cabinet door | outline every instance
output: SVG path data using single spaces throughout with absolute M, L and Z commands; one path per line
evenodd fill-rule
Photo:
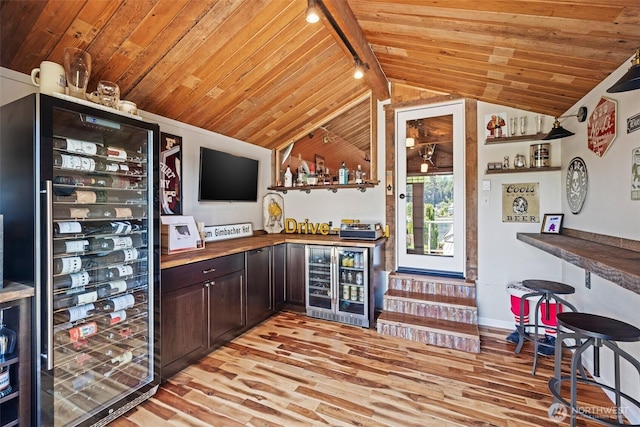
M 247 294 L 247 326 L 251 327 L 255 325 L 271 315 L 273 306 L 272 303 L 271 280 L 271 247 L 266 247 L 255 250 L 247 251 L 246 256 Z
M 162 294 L 161 300 L 162 315 L 161 320 L 162 354 L 163 377 L 166 378 L 189 364 L 190 359 L 198 357 L 204 349 L 205 343 L 206 311 L 205 286 L 200 283 Z M 165 367 L 175 362 L 182 366 L 170 367 L 165 373 Z
M 275 310 L 280 310 L 284 304 L 286 297 L 285 293 L 286 265 L 286 244 L 273 245 L 272 276 L 273 302 Z
M 305 307 L 305 244 L 287 244 L 286 288 L 287 303 Z
M 244 271 L 242 270 L 218 278 L 209 282 L 209 347 L 227 338 L 225 335 L 233 331 L 240 330 L 245 326 L 244 313 Z

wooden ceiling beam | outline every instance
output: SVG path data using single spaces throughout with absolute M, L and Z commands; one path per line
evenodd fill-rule
M 336 39 L 349 55 L 351 55 L 347 46 L 343 46 L 345 42 L 341 36 L 337 31 L 340 31 L 360 59 L 368 68 L 364 74 L 364 79 L 375 97 L 379 100 L 385 100 L 390 98 L 389 85 L 388 81 L 376 57 L 367 41 L 363 31 L 348 4 L 346 1 L 338 0 L 317 0 L 320 8 L 326 16 L 322 21 Z M 334 28 L 330 21 L 334 22 L 337 28 Z

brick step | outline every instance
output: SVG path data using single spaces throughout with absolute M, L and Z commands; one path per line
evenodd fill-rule
M 411 292 L 389 289 L 385 294 L 383 298 L 384 303 L 383 308 L 387 311 L 458 322 L 473 324 L 477 324 L 477 308 L 475 305 L 475 299 Z
M 403 274 L 399 273 L 390 273 L 388 281 L 388 289 L 429 294 L 433 294 L 474 299 L 476 298 L 476 288 L 474 282 L 467 282 L 462 279 L 448 278 L 436 276 Z
M 380 334 L 447 348 L 476 353 L 480 352 L 480 344 L 479 333 L 477 325 L 429 318 L 405 314 L 384 311 L 377 319 L 377 330 Z

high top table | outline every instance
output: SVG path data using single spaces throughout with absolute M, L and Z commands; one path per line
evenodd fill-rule
M 628 426 L 623 419 L 622 397 L 640 409 L 640 402 L 622 391 L 620 381 L 620 358 L 624 359 L 634 367 L 640 376 L 640 363 L 617 345 L 617 342 L 640 342 L 640 329 L 621 321 L 593 314 L 568 312 L 558 314 L 557 318 L 560 329 L 556 340 L 554 378 L 549 380 L 548 385 L 556 403 L 561 403 L 569 408 L 571 412 L 571 427 L 575 427 L 577 414 L 609 426 Z M 580 410 L 577 401 L 577 383 L 592 385 L 611 391 L 615 394 L 616 414 L 617 421 L 600 417 L 589 411 Z M 600 349 L 603 345 L 607 347 L 613 352 L 614 360 L 614 387 L 603 384 L 594 379 L 588 379 L 581 369 L 581 377 L 577 378 L 577 372 L 582 366 L 582 354 L 588 347 L 593 347 L 594 366 L 594 378 L 598 378 L 600 370 Z M 575 350 L 571 357 L 571 369 L 569 376 L 561 376 L 562 351 L 564 345 Z M 561 391 L 563 381 L 570 381 L 570 402 L 563 397 Z M 562 342 L 567 339 L 574 340 L 576 344 L 570 347 Z
M 549 305 L 552 300 L 568 308 L 575 313 L 577 310 L 573 305 L 562 298 L 558 295 L 566 295 L 575 293 L 575 288 L 566 284 L 553 281 L 532 279 L 522 281 L 522 285 L 527 288 L 531 289 L 532 292 L 526 294 L 521 297 L 520 305 L 520 322 L 517 328 L 519 340 L 514 353 L 518 354 L 521 350 L 525 340 L 531 340 L 534 344 L 534 359 L 532 369 L 532 375 L 535 375 L 537 363 L 538 351 L 538 346 L 549 346 L 548 344 L 540 343 L 538 330 L 539 326 L 538 311 L 543 302 L 546 306 L 546 318 L 549 319 Z M 523 315 L 525 302 L 528 298 L 538 298 L 534 312 L 534 323 L 525 324 Z M 525 328 L 534 326 L 534 332 L 533 337 L 525 333 Z M 551 327 L 544 326 L 550 329 Z

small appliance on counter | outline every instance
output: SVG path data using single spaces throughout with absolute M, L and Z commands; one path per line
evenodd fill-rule
M 377 240 L 379 238 L 383 236 L 382 226 L 378 223 L 374 224 L 370 223 L 360 223 L 359 221 L 347 222 L 342 221 L 339 232 L 339 237 L 343 239 Z

